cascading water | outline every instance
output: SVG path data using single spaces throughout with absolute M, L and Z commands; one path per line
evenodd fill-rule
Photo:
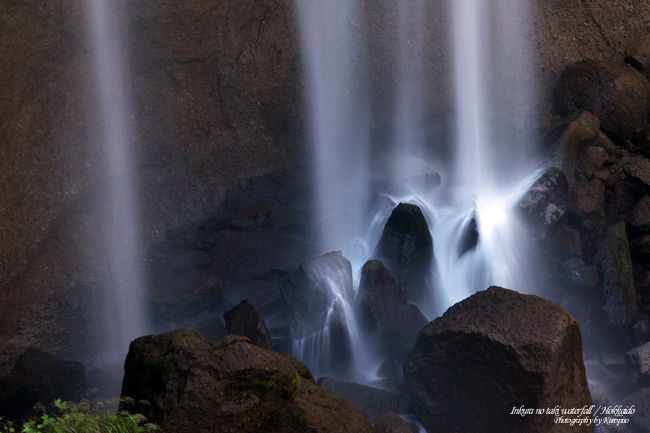
M 392 137 L 391 162 L 386 191 L 372 191 L 367 180 L 367 123 L 349 120 L 363 112 L 352 92 L 344 92 L 354 81 L 350 60 L 356 47 L 350 37 L 355 28 L 356 2 L 314 2 L 299 0 L 298 6 L 310 102 L 312 143 L 314 147 L 317 213 L 324 216 L 320 239 L 325 249 L 342 249 L 351 260 L 356 273 L 367 259 L 371 259 L 391 211 L 400 201 L 419 205 L 428 223 L 434 243 L 434 254 L 428 300 L 419 302 L 418 307 L 430 319 L 443 312 L 452 304 L 494 284 L 525 292 L 527 288 L 523 279 L 528 250 L 515 210 L 518 202 L 541 173 L 534 165 L 533 143 L 523 139 L 523 108 L 532 109 L 533 92 L 527 87 L 532 76 L 528 66 L 530 48 L 522 35 L 528 15 L 522 2 L 505 1 L 455 0 L 447 2 L 451 13 L 456 120 L 456 140 L 451 161 L 429 160 L 427 146 L 414 120 L 423 119 L 427 109 L 421 96 L 424 89 L 414 87 L 426 73 L 424 58 L 434 48 L 428 46 L 422 18 L 426 1 L 393 0 L 390 7 L 398 13 L 398 39 L 396 43 L 397 75 L 394 117 L 395 133 Z M 420 182 L 421 176 L 434 169 L 443 175 L 443 186 L 433 189 Z M 384 197 L 371 216 L 365 214 L 366 203 L 374 192 Z M 349 244 L 360 237 L 363 248 L 351 248 Z M 368 381 L 370 377 L 361 375 L 357 381 Z M 309 352 L 319 351 L 317 347 L 310 345 Z M 305 350 L 294 353 L 299 357 Z
M 137 201 L 133 170 L 133 130 L 128 109 L 128 90 L 125 59 L 122 53 L 121 31 L 118 25 L 117 16 L 120 3 L 101 0 L 89 0 L 86 5 L 90 41 L 93 51 L 95 86 L 98 97 L 98 145 L 106 175 L 101 182 L 103 186 L 99 200 L 104 230 L 102 247 L 102 255 L 108 264 L 108 280 L 103 286 L 103 293 L 97 293 L 98 308 L 103 317 L 95 331 L 98 356 L 102 365 L 118 364 L 122 362 L 132 339 L 145 334 L 148 330 L 148 321 L 141 297 L 145 284 L 140 255 L 140 228 L 137 210 Z

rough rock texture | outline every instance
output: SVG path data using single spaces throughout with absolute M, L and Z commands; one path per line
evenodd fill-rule
M 429 275 L 433 253 L 433 243 L 426 220 L 419 207 L 412 204 L 400 203 L 392 212 L 384 227 L 383 232 L 375 253 L 383 262 L 390 273 L 399 283 L 403 285 L 408 299 L 418 302 L 426 298 Z
M 619 223 L 608 227 L 599 242 L 596 257 L 602 281 L 601 289 L 605 298 L 604 309 L 612 325 L 621 327 L 628 325 L 637 313 L 637 298 L 628 242 L 624 222 Z
M 552 226 L 560 220 L 567 210 L 567 200 L 566 196 L 567 186 L 566 176 L 560 168 L 555 167 L 551 167 L 536 181 L 519 203 L 519 207 L 525 215 L 535 223 L 541 227 Z
M 453 306 L 441 317 L 433 321 L 422 330 L 408 362 L 404 368 L 405 380 L 414 395 L 416 412 L 424 426 L 431 431 L 443 433 L 448 432 L 590 432 L 591 428 L 554 424 L 553 416 L 522 417 L 509 415 L 513 407 L 580 407 L 591 404 L 582 356 L 582 343 L 578 323 L 562 308 L 537 296 L 525 295 L 498 287 L 491 287 Z
M 407 303 L 403 290 L 391 276 L 381 261 L 372 260 L 365 263 L 361 271 L 361 275 L 357 297 L 355 301 L 363 324 L 367 331 L 377 331 L 386 340 L 384 349 L 401 359 L 413 347 L 418 331 L 428 322 L 416 305 Z
M 372 428 L 362 413 L 348 402 L 317 386 L 305 365 L 290 356 L 266 350 L 254 345 L 245 337 L 227 336 L 210 343 L 194 331 L 178 330 L 169 333 L 138 338 L 132 343 L 126 360 L 122 396 L 134 398 L 132 410 L 140 411 L 151 421 L 160 425 L 164 431 L 179 433 L 193 433 L 219 431 L 224 433 L 283 432 L 325 433 L 344 432 L 372 433 Z
M 650 228 L 650 196 L 646 195 L 639 200 L 634 207 L 631 213 L 630 222 L 633 226 L 646 229 Z
M 64 361 L 47 353 L 33 349 L 28 349 L 17 361 L 11 372 L 7 376 L 0 378 L 0 417 L 7 419 L 24 419 L 32 413 L 33 407 L 38 401 L 46 405 L 51 403 L 57 398 L 64 400 L 80 400 L 85 391 L 85 369 L 81 363 L 73 361 Z
M 371 421 L 375 421 L 383 415 L 390 411 L 399 411 L 399 395 L 396 393 L 354 383 L 335 379 L 329 377 L 325 377 L 318 380 L 318 385 L 322 388 L 333 392 L 351 403 L 362 411 Z
M 650 113 L 650 84 L 643 75 L 629 65 L 588 60 L 568 66 L 563 73 L 557 86 L 555 97 L 558 111 L 563 114 L 569 114 L 577 110 L 587 110 L 599 118 L 602 129 L 619 137 L 625 137 L 641 131 L 647 126 Z
M 395 412 L 391 411 L 382 416 L 373 423 L 374 428 L 376 433 L 412 433 L 412 431 L 406 422 Z
M 244 300 L 231 309 L 225 312 L 223 316 L 226 327 L 229 334 L 244 336 L 248 337 L 252 343 L 270 351 L 271 347 L 270 336 L 266 324 L 264 320 L 255 307 L 249 300 Z

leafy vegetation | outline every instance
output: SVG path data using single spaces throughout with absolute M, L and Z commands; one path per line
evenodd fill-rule
M 46 413 L 44 409 L 40 417 L 33 418 L 19 425 L 10 421 L 4 420 L 0 417 L 0 433 L 152 433 L 160 430 L 156 425 L 148 423 L 145 417 L 139 414 L 133 415 L 123 412 L 116 413 L 117 400 L 100 400 L 93 404 L 88 400 L 84 399 L 78 403 L 70 403 L 58 399 L 53 402 L 51 414 Z

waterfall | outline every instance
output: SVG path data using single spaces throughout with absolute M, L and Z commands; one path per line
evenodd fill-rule
M 103 228 L 100 255 L 107 265 L 107 278 L 97 296 L 96 302 L 103 320 L 99 320 L 94 331 L 100 364 L 122 363 L 131 340 L 146 333 L 148 329 L 148 322 L 142 298 L 145 282 L 141 260 L 140 220 L 137 210 L 138 199 L 136 191 L 133 156 L 134 150 L 134 131 L 129 110 L 129 84 L 127 80 L 127 62 L 122 50 L 124 42 L 118 18 L 120 2 L 109 2 L 102 0 L 88 0 L 86 8 L 89 37 L 91 41 L 95 88 L 98 96 L 97 109 L 98 129 L 95 134 L 97 150 L 101 158 L 101 173 L 105 173 L 105 178 L 98 181 L 102 186 L 98 192 L 99 210 L 101 221 L 97 226 Z
M 454 144 L 449 160 L 433 160 L 421 124 L 428 112 L 426 93 L 427 59 L 437 51 L 427 41 L 429 30 L 424 25 L 428 2 L 416 0 L 390 0 L 390 10 L 395 12 L 397 29 L 393 55 L 395 72 L 393 130 L 389 152 L 390 162 L 384 190 L 373 190 L 368 177 L 377 168 L 368 166 L 368 109 L 361 104 L 359 83 L 364 73 L 356 33 L 361 21 L 355 18 L 359 12 L 357 1 L 322 1 L 297 0 L 305 70 L 315 184 L 315 212 L 321 219 L 319 241 L 324 250 L 341 249 L 351 260 L 356 273 L 373 254 L 384 226 L 394 207 L 401 202 L 413 203 L 420 207 L 429 225 L 434 244 L 434 254 L 429 281 L 429 298 L 418 302 L 419 309 L 430 319 L 444 312 L 449 306 L 491 285 L 500 285 L 526 293 L 530 249 L 516 211 L 517 203 L 540 175 L 534 152 L 535 143 L 527 138 L 535 93 L 532 84 L 534 78 L 529 66 L 531 49 L 526 35 L 529 13 L 525 2 L 508 1 L 450 0 L 445 3 L 450 14 L 449 34 L 452 44 L 450 87 L 454 89 L 452 105 L 455 111 Z M 310 359 L 330 341 L 320 333 L 314 333 L 314 339 L 296 342 L 296 355 Z M 433 189 L 418 182 L 418 176 L 436 169 L 443 177 L 443 186 Z M 368 199 L 377 192 L 383 198 L 367 207 Z M 350 335 L 358 334 L 358 329 L 350 329 Z M 368 376 L 361 376 L 358 381 L 368 381 Z

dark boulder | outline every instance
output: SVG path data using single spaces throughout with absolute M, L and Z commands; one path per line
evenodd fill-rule
M 405 287 L 407 299 L 418 302 L 428 297 L 427 289 L 433 254 L 433 243 L 426 220 L 419 207 L 412 204 L 400 203 L 392 212 L 384 227 L 383 233 L 376 250 L 377 257 L 383 261 L 392 276 Z
M 389 411 L 399 411 L 399 397 L 398 393 L 379 389 L 351 382 L 344 381 L 328 377 L 320 378 L 317 384 L 322 388 L 331 391 L 350 402 L 359 409 L 373 422 Z
M 650 113 L 650 85 L 643 75 L 629 65 L 590 60 L 585 60 L 566 67 L 556 87 L 555 92 L 556 109 L 562 114 L 567 114 L 581 110 L 586 110 L 597 116 L 600 120 L 602 129 L 619 137 L 625 137 L 641 131 L 646 127 Z
M 636 347 L 626 353 L 626 358 L 629 364 L 631 365 L 634 379 L 637 382 L 650 378 L 650 343 L 646 343 Z
M 597 178 L 593 178 L 588 181 L 582 182 L 576 182 L 570 193 L 569 208 L 572 214 L 580 217 L 584 217 L 593 214 L 598 214 L 602 212 L 605 205 L 605 182 Z
M 602 280 L 601 290 L 605 298 L 604 309 L 611 324 L 618 327 L 627 326 L 637 313 L 637 304 L 636 293 L 628 242 L 625 227 L 625 223 L 621 222 L 610 226 L 606 229 L 597 243 L 596 260 Z
M 560 168 L 555 167 L 551 167 L 536 181 L 519 203 L 519 207 L 526 216 L 535 223 L 544 227 L 553 225 L 563 217 L 567 210 L 567 185 L 566 176 Z
M 82 363 L 74 361 L 64 361 L 45 352 L 34 349 L 28 349 L 17 361 L 11 372 L 6 376 L 0 379 L 0 416 L 9 419 L 23 419 L 29 416 L 34 405 L 39 402 L 46 405 L 58 398 L 65 400 L 80 400 L 85 390 L 85 370 Z
M 405 295 L 401 287 L 392 277 L 381 261 L 377 260 L 372 260 L 365 263 L 362 269 L 358 294 L 356 301 L 357 308 L 367 331 L 377 331 L 382 341 L 382 346 L 388 354 L 402 360 L 408 351 L 412 348 L 419 330 L 428 322 L 417 306 L 406 302 Z
M 527 416 L 511 415 L 512 408 L 544 408 L 559 405 L 573 408 L 591 404 L 582 355 L 582 342 L 578 324 L 562 307 L 536 296 L 523 294 L 497 287 L 491 287 L 453 306 L 441 317 L 429 323 L 419 334 L 416 345 L 404 369 L 405 381 L 414 396 L 416 412 L 425 428 L 436 433 L 467 432 L 520 432 L 532 433 L 591 432 L 591 428 L 554 424 L 554 416 Z
M 238 305 L 227 311 L 223 315 L 226 328 L 229 334 L 239 335 L 248 337 L 252 343 L 266 349 L 271 350 L 271 342 L 269 333 L 266 324 L 264 320 L 255 307 L 250 301 L 246 299 L 239 303 Z
M 209 343 L 197 331 L 179 330 L 172 332 L 139 338 L 132 342 L 126 359 L 122 397 L 131 397 L 134 407 L 129 409 L 142 413 L 151 421 L 159 424 L 163 431 L 178 433 L 190 433 L 218 431 L 222 433 L 271 432 L 283 433 L 346 432 L 373 432 L 363 413 L 344 400 L 316 385 L 307 367 L 301 362 L 290 356 L 266 350 L 252 344 L 248 338 L 239 336 L 227 336 Z

